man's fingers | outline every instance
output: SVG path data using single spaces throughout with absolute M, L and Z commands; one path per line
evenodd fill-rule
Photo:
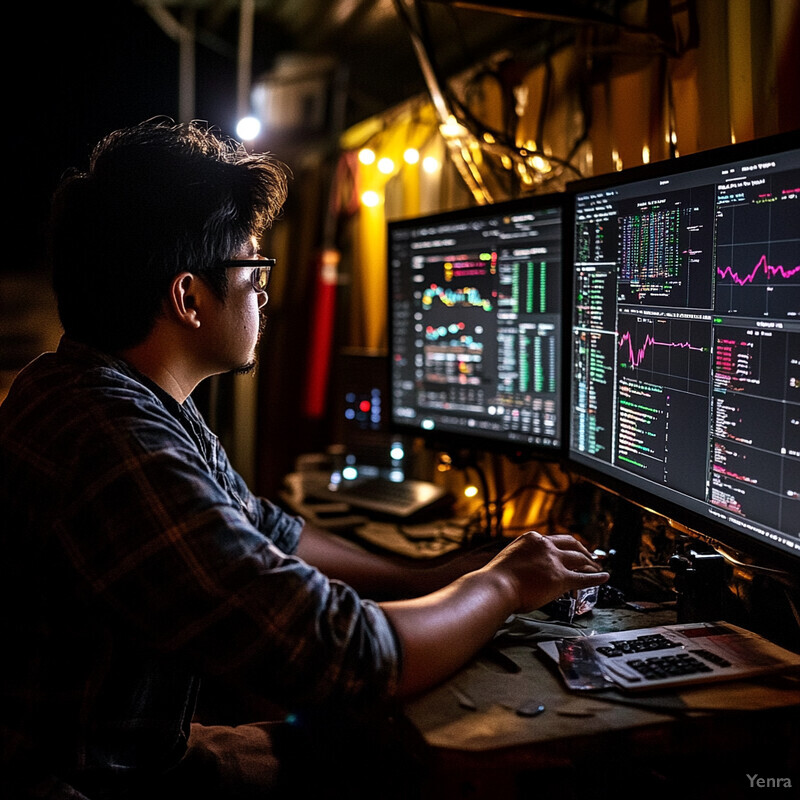
M 580 552 L 592 559 L 590 551 L 577 539 L 573 536 L 568 534 L 552 534 L 546 538 L 562 550 L 571 550 Z
M 605 583 L 610 577 L 609 573 L 605 572 L 576 572 L 575 583 L 579 588 L 587 588 Z

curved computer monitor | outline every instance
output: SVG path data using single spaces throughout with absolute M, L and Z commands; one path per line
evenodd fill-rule
M 569 364 L 567 461 L 575 470 L 716 544 L 761 557 L 777 557 L 781 566 L 800 567 L 800 161 L 799 136 L 785 134 L 569 184 L 573 207 Z
M 564 194 L 539 196 L 388 223 L 389 352 L 391 396 L 391 423 L 394 429 L 420 435 L 433 445 L 509 452 L 522 458 L 561 455 L 564 438 L 562 427 L 562 344 L 563 328 L 562 265 Z

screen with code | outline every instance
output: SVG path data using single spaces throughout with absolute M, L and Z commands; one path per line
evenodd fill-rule
M 548 195 L 390 223 L 388 229 L 390 347 L 392 424 L 431 437 L 457 437 L 465 448 L 469 443 L 524 451 L 556 451 L 562 447 L 562 293 L 563 195 Z
M 694 529 L 710 528 L 800 556 L 800 149 L 784 135 L 571 184 L 574 206 L 569 405 L 570 409 L 569 460 L 618 489 L 641 491 L 641 501 Z

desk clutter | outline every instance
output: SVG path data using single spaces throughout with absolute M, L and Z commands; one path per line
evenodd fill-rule
M 629 692 L 611 681 L 592 691 L 572 690 L 564 679 L 556 659 L 546 652 L 551 641 L 617 641 L 635 639 L 646 628 L 658 628 L 672 638 L 674 629 L 689 627 L 674 625 L 674 611 L 636 612 L 626 609 L 596 609 L 572 624 L 550 619 L 540 612 L 511 617 L 497 634 L 493 644 L 514 667 L 510 668 L 486 650 L 444 685 L 408 704 L 404 712 L 429 745 L 451 751 L 480 752 L 569 739 L 624 730 L 647 729 L 654 725 L 670 725 L 687 713 L 700 713 L 783 710 L 800 708 L 800 656 L 779 654 L 769 646 L 770 658 L 786 659 L 789 672 L 780 673 L 774 661 L 769 668 L 774 674 L 746 679 L 734 677 L 724 683 L 672 687 L 651 687 L 650 691 Z M 535 709 L 535 714 L 520 713 L 520 709 Z
M 407 491 L 407 499 L 398 498 L 397 492 L 389 494 L 383 491 L 385 482 L 373 477 L 355 486 L 340 489 L 331 487 L 330 471 L 310 470 L 291 473 L 285 477 L 281 500 L 293 511 L 317 526 L 340 533 L 370 546 L 412 559 L 429 559 L 444 555 L 461 547 L 471 536 L 472 519 L 452 516 L 445 492 L 440 487 L 426 481 L 404 481 L 393 486 Z

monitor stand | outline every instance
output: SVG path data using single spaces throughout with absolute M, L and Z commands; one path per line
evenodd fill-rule
M 614 523 L 609 537 L 607 568 L 610 574 L 610 583 L 627 597 L 630 597 L 633 581 L 633 566 L 639 559 L 642 537 L 643 517 L 641 508 L 621 497 L 616 496 L 617 505 L 614 515 Z
M 676 575 L 674 583 L 677 599 L 677 618 L 679 622 L 713 621 L 727 618 L 725 597 L 727 589 L 726 563 L 721 554 L 710 547 L 698 542 L 686 541 L 679 544 L 677 551 L 670 559 L 670 566 Z

